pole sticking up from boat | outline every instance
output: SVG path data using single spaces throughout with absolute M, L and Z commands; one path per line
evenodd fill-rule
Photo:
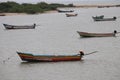
M 84 57 L 86 55 L 89 55 L 97 52 L 99 51 L 95 51 L 85 54 L 84 53 Z
M 77 55 L 84 56 L 89 55 L 95 53 L 99 51 L 95 51 L 85 54 L 84 53 L 84 52 L 80 50 L 79 53 L 81 53 Z

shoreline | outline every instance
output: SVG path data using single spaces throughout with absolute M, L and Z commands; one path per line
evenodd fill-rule
M 115 4 L 117 5 L 113 4 L 98 4 L 88 5 L 82 4 L 84 5 L 80 4 L 82 5 L 73 5 L 76 7 L 116 7 L 120 6 L 120 5 L 119 5 Z
M 120 7 L 120 5 L 74 5 L 74 7 L 62 7 L 65 8 L 105 8 L 116 7 Z M 42 14 L 53 13 L 57 13 L 59 11 L 55 10 L 49 10 L 51 11 L 46 11 L 42 13 L 31 14 L 23 13 L 9 13 L 3 12 L 5 13 L 0 13 L 0 16 L 9 16 L 22 15 L 31 15 Z
M 5 13 L 0 13 L 0 16 L 9 16 L 22 15 L 35 15 L 42 14 L 53 13 L 57 13 L 57 10 L 52 10 L 50 11 L 46 11 L 43 13 L 30 14 L 24 13 L 7 13 L 3 12 Z
M 1 16 L 9 16 L 20 15 L 29 15 L 25 13 L 0 13 Z

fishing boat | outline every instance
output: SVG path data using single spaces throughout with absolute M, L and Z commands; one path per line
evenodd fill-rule
M 104 17 L 104 15 L 100 15 L 102 16 L 94 16 L 96 17 L 92 16 L 93 19 L 103 19 Z
M 110 37 L 115 36 L 118 32 L 116 30 L 112 33 L 93 33 L 83 32 L 77 31 L 78 34 L 82 37 Z
M 0 16 L 7 16 L 4 14 L 0 14 Z
M 36 25 L 37 24 L 29 25 L 15 25 L 3 24 L 6 29 L 35 29 Z
M 93 18 L 95 22 L 96 21 L 114 21 L 118 18 L 114 17 L 112 18 Z
M 79 14 L 75 13 L 66 13 L 67 18 L 68 17 L 77 16 Z
M 40 54 L 42 55 L 36 55 L 31 53 L 17 52 L 17 53 L 21 59 L 21 60 L 31 62 L 51 62 L 64 61 L 74 61 L 81 60 L 84 54 L 84 53 L 80 51 L 80 54 L 76 54 L 66 55 L 46 55 Z
M 57 10 L 58 12 L 63 13 L 70 12 L 74 12 L 74 10 Z

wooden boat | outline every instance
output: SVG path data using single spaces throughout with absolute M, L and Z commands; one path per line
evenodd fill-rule
M 94 16 L 96 17 L 92 16 L 93 19 L 103 19 L 104 17 L 104 15 L 100 15 L 102 16 Z
M 66 13 L 67 18 L 68 17 L 77 16 L 79 14 L 71 13 Z
M 78 34 L 82 37 L 111 37 L 116 35 L 117 33 L 116 29 L 113 33 L 93 33 L 83 32 L 77 31 Z
M 74 12 L 74 10 L 57 10 L 58 12 L 63 13 L 70 12 Z
M 118 18 L 114 17 L 112 18 L 93 18 L 95 22 L 96 21 L 114 21 Z
M 85 54 L 80 52 L 80 54 L 66 55 L 35 55 L 30 53 L 18 52 L 17 53 L 21 59 L 21 60 L 25 61 L 34 62 L 51 62 L 64 61 L 74 61 L 81 60 L 83 55 Z
M 4 14 L 0 14 L 0 16 L 7 16 Z
M 34 29 L 36 25 L 37 24 L 29 25 L 15 25 L 3 24 L 6 29 Z

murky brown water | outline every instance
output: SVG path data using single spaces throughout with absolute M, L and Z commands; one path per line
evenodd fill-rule
M 92 19 L 92 16 L 101 15 L 105 15 L 105 17 L 107 17 L 120 16 L 120 8 L 94 8 L 86 9 L 88 8 L 83 9 L 77 8 L 78 9 L 74 9 L 75 13 L 79 13 L 77 17 L 66 17 L 64 13 L 52 13 L 48 14 L 32 15 L 28 15 L 10 16 L 0 17 L 0 80 L 119 80 L 120 78 L 120 70 L 119 72 L 120 66 L 120 34 L 117 35 L 117 37 L 113 37 L 93 38 L 80 38 L 80 36 L 75 32 L 77 31 L 98 32 L 113 32 L 113 30 L 115 30 L 120 31 L 120 18 L 116 19 L 118 20 L 116 21 L 94 22 Z M 16 53 L 16 51 L 21 51 L 25 52 L 48 54 L 65 54 L 78 53 L 79 50 L 82 50 L 87 53 L 94 51 L 98 51 L 97 53 L 86 56 L 83 59 L 83 61 L 65 62 L 36 63 L 22 62 L 21 60 Z M 40 26 L 37 26 L 36 29 L 13 30 L 7 30 L 3 27 L 2 23 L 21 25 L 22 24 L 34 24 L 32 23 L 40 24 Z M 6 60 L 4 63 L 2 61 Z

